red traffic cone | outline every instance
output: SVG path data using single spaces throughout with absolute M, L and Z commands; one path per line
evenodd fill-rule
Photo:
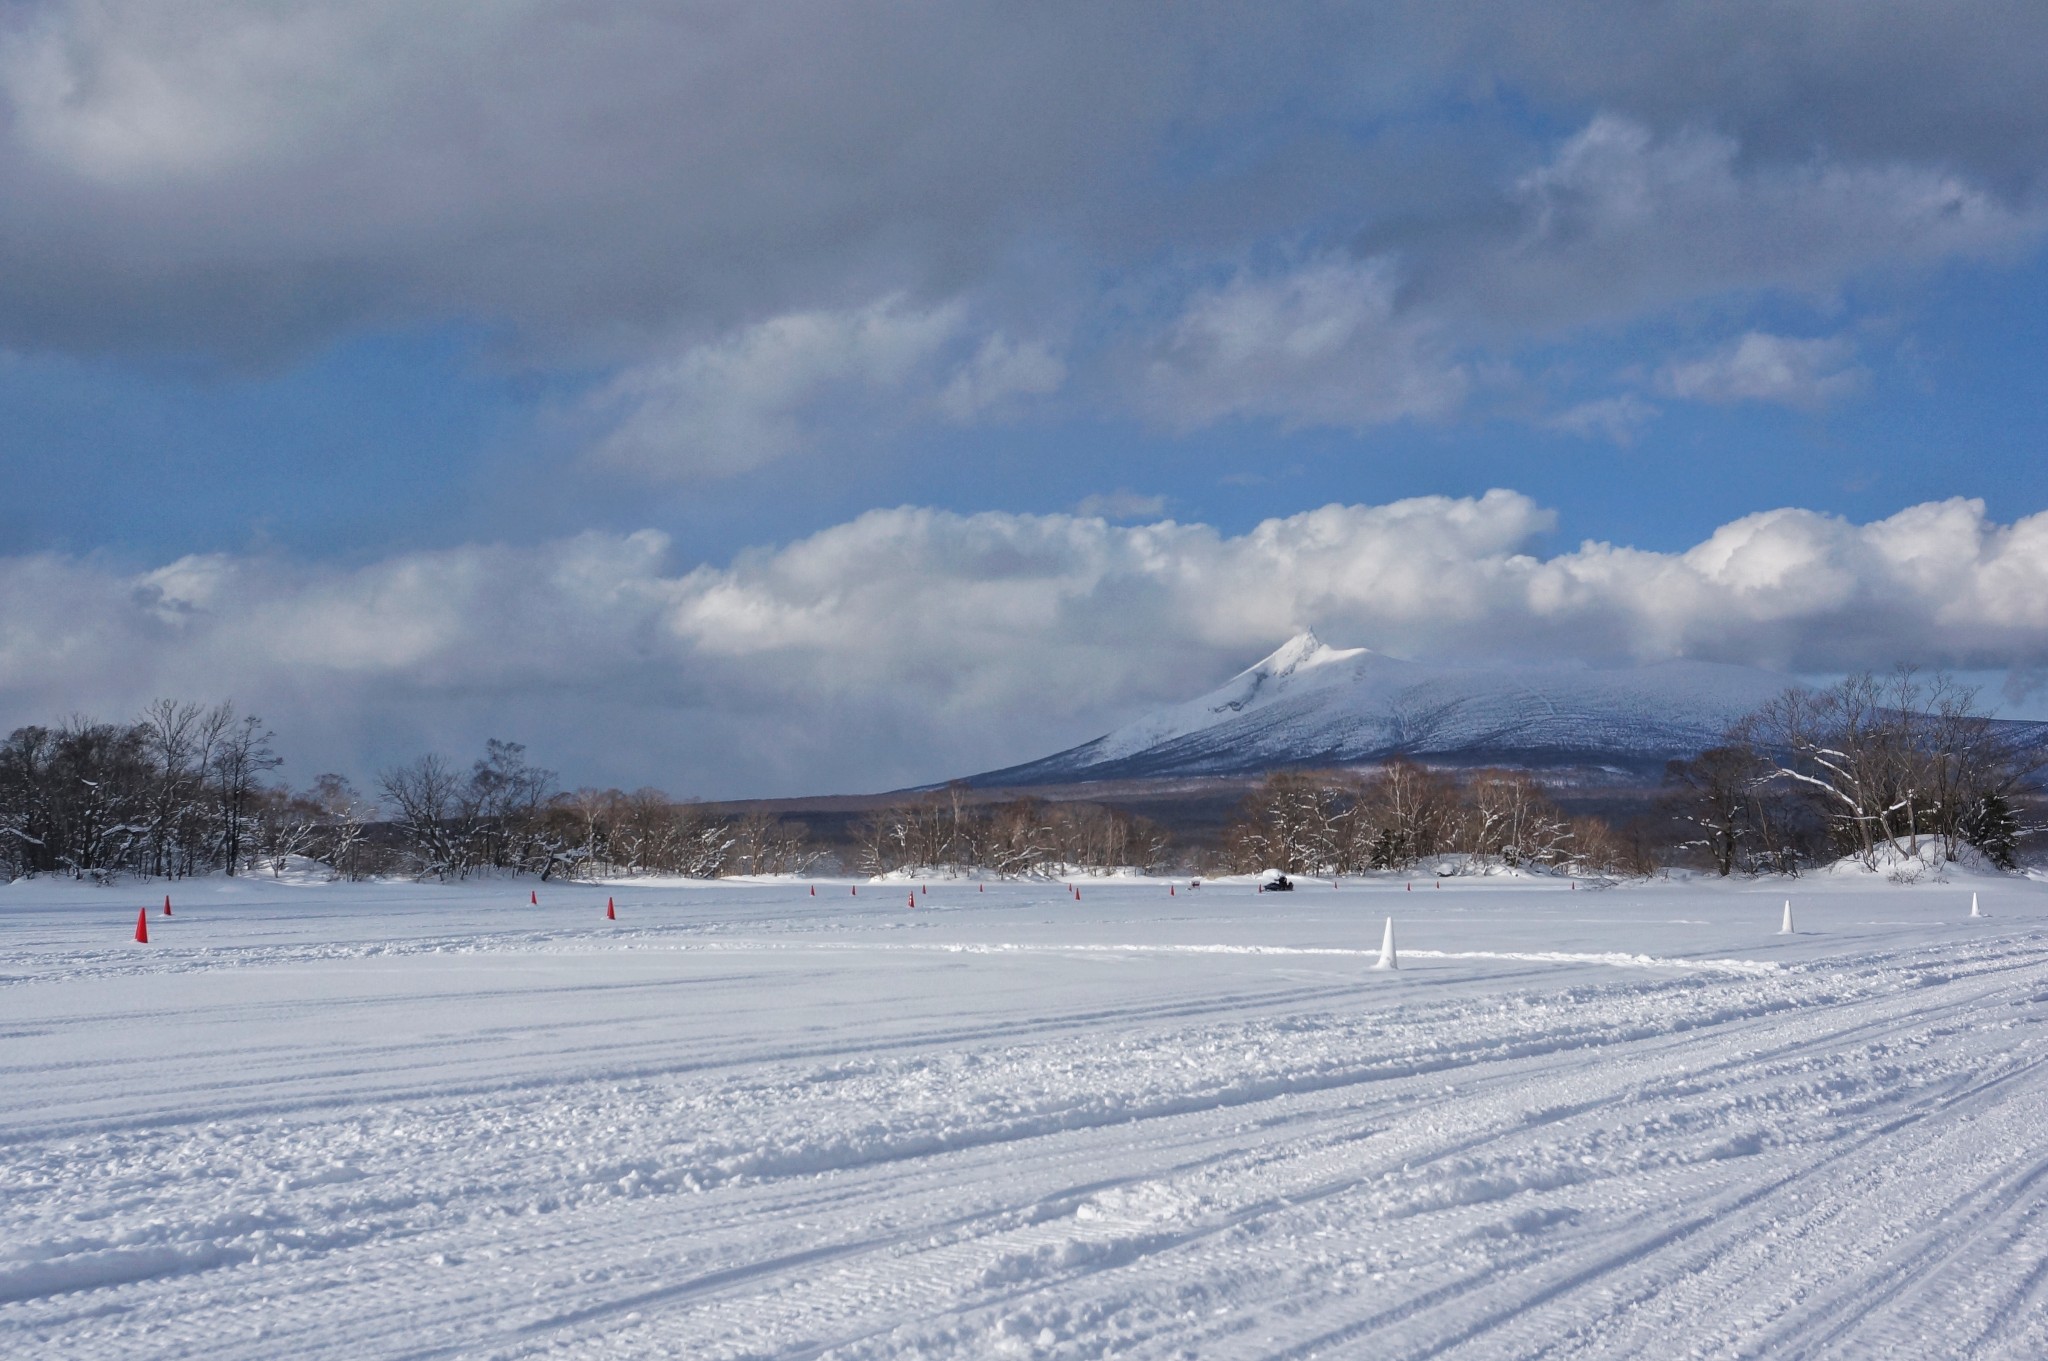
M 161 913 L 165 916 L 173 915 L 170 895 L 166 895 Z
M 919 892 L 921 894 L 928 894 L 928 885 L 920 885 Z
M 1412 880 L 1406 884 L 1406 891 L 1412 892 Z
M 1176 886 L 1172 885 L 1169 885 L 1169 896 L 1177 896 Z
M 916 895 L 913 894 L 908 896 L 908 907 L 915 910 L 916 904 Z
M 850 894 L 853 896 L 857 896 L 857 886 L 850 886 Z
M 149 938 L 147 926 L 147 909 L 139 909 L 134 938 L 137 943 L 149 943 Z
M 612 899 L 608 896 L 607 905 L 607 920 L 616 920 L 616 916 L 614 904 Z
M 815 885 L 811 885 L 809 892 L 809 896 L 816 896 L 816 890 Z
M 537 890 L 530 891 L 530 903 L 537 906 Z
M 985 884 L 977 884 L 977 892 L 985 892 Z

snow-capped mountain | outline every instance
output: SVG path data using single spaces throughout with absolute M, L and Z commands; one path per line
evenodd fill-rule
M 1333 650 L 1306 631 L 1206 696 L 1151 713 L 1095 740 L 1042 759 L 973 777 L 982 786 L 1050 784 L 1092 780 L 1252 774 L 1276 768 L 1356 764 L 1403 754 L 1439 763 L 1614 767 L 1645 772 L 1714 744 L 1729 724 L 1789 687 L 1790 678 L 1759 669 L 1686 660 L 1618 668 L 1571 666 L 1469 668 L 1409 662 L 1360 648 Z

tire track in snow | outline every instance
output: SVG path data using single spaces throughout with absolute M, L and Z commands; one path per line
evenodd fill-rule
M 553 1122 L 659 1120 L 660 1102 L 600 1099 L 606 1081 L 682 1082 L 712 1101 L 756 1085 L 762 1147 L 830 1105 L 805 1104 L 801 1083 L 871 1042 L 731 1055 L 721 1073 L 673 1064 L 622 1078 L 589 1078 L 580 1046 L 554 1055 L 584 1076 L 405 1099 L 406 1116 L 472 1139 L 497 1126 L 538 1146 L 473 1187 L 426 1178 L 414 1223 L 365 1224 L 360 1240 L 200 1269 L 142 1297 L 121 1286 L 0 1308 L 0 1329 L 49 1327 L 66 1310 L 98 1355 L 390 1355 L 423 1346 L 482 1356 L 576 1347 L 611 1356 L 647 1350 L 981 1354 L 1006 1315 L 1083 1317 L 1143 1355 L 1209 1339 L 1204 1355 L 1261 1355 L 1267 1346 L 1228 1321 L 1207 1332 L 1137 1319 L 1149 1307 L 1169 1319 L 1175 1290 L 1210 1283 L 1267 1332 L 1350 1325 L 1394 1355 L 1400 1338 L 1512 1288 L 1532 1291 L 1562 1246 L 1584 1278 L 1452 1346 L 1471 1355 L 1527 1348 L 1520 1325 L 1597 1322 L 1602 1292 L 1672 1301 L 1695 1270 L 1754 1280 L 1741 1251 L 1785 1188 L 1657 1250 L 1631 1275 L 1627 1214 L 1672 1193 L 1727 1206 L 1754 1192 L 1758 1156 L 1813 1163 L 1805 1182 L 1872 1197 L 1855 1178 L 1925 1145 L 1932 1114 L 2039 1095 L 2035 1063 L 1972 1079 L 1975 1054 L 1943 1055 L 1935 1032 L 1955 1016 L 2044 991 L 2039 955 L 1962 950 L 1925 983 L 1913 956 L 1864 955 L 1835 969 L 1750 978 L 1716 974 L 1567 990 L 1541 1006 L 1497 1013 L 1481 998 L 1388 997 L 1376 984 L 1238 993 L 1236 1003 L 1084 1008 L 1030 1033 L 939 1024 L 900 1038 L 902 1056 L 936 1045 L 947 1051 L 926 1066 L 871 1064 L 852 1078 L 892 1131 L 924 1082 L 957 1105 L 962 1137 L 889 1139 L 838 1160 L 776 1159 L 705 1189 L 522 1208 L 520 1200 L 561 1187 L 562 1164 L 588 1155 L 588 1138 L 548 1144 Z M 1432 1292 L 1409 1291 L 1362 1323 L 1355 1301 L 1302 1295 L 1299 1259 L 1320 1233 L 1384 1235 L 1400 1254 L 1459 1253 L 1528 1213 L 1538 1216 Z M 1395 1061 L 1278 1068 L 1285 1082 L 1208 1090 L 1170 1081 L 1181 1054 L 1209 1047 L 1207 1073 L 1230 1073 L 1233 1045 L 1287 1043 L 1291 1026 L 1311 1047 L 1382 1044 L 1405 1029 L 1421 1038 Z M 992 1120 L 968 1098 L 1040 1072 L 1137 1098 L 1073 1123 Z M 223 1156 L 314 1163 L 343 1147 L 321 1113 L 300 1109 L 278 1140 L 223 1144 Z M 1710 1158 L 1711 1142 L 1733 1118 L 1786 1120 L 1792 1143 Z M 280 1297 L 305 1301 L 310 1321 L 243 1337 L 225 1322 Z M 2022 1231 L 2029 1180 L 2006 1211 L 1990 1176 L 1979 1214 Z M 1333 1002 L 1380 1007 L 1368 1024 L 1298 1013 Z M 645 1292 L 722 1270 L 741 1269 L 671 1301 Z M 1702 1286 L 1686 1316 L 1709 1332 L 1723 1302 Z M 1189 1028 L 1247 1005 L 1267 1011 L 1259 1025 Z M 196 1134 L 136 1128 L 137 1156 Z M 540 1287 L 545 1299 L 491 1286 L 484 1265 Z M 1078 1355 L 1088 1336 L 1062 1323 L 1053 1347 Z M 195 1245 L 232 1247 L 243 1235 L 227 1224 Z M 480 1262 L 477 1243 L 506 1232 L 504 1255 Z M 803 1241 L 847 1251 L 806 1261 Z M 1943 1274 L 1933 1267 L 1911 1279 L 1932 1292 Z M 337 1336 L 322 1318 L 349 1318 L 353 1331 Z M 1823 1324 L 1786 1334 L 1796 1348 Z M 1858 1317 L 1847 1297 L 1830 1319 Z M 427 1255 L 467 1259 L 423 1269 Z

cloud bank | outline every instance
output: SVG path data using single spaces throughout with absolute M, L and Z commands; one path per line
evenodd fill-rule
M 2048 10 L 2016 0 L 1615 6 L 1391 3 L 1368 6 L 912 3 L 879 7 L 636 0 L 279 4 L 261 0 L 23 0 L 0 11 L 0 347 L 263 367 L 367 330 L 449 324 L 478 328 L 515 367 L 587 378 L 588 458 L 657 480 L 732 477 L 812 451 L 847 408 L 947 424 L 1006 418 L 1067 390 L 1090 409 L 1182 432 L 1230 419 L 1357 429 L 1484 408 L 1483 372 L 1521 368 L 1522 413 L 1548 427 L 1623 437 L 1643 420 L 1615 391 L 1525 393 L 1547 381 L 1526 348 L 1715 303 L 1718 332 L 1687 343 L 1751 348 L 1765 294 L 1829 303 L 1861 278 L 2033 251 L 2048 220 L 2048 95 L 2029 56 L 2048 48 Z M 1848 393 L 1855 370 L 1724 356 L 1716 379 L 1697 353 L 1669 355 L 1664 399 L 1818 404 Z
M 432 746 L 460 755 L 493 734 L 522 740 L 571 778 L 718 796 L 880 789 L 945 778 L 1042 754 L 1209 687 L 1301 628 L 1408 657 L 1623 662 L 1688 656 L 1811 673 L 1908 662 L 2022 670 L 2048 665 L 2048 513 L 2000 525 L 1972 500 L 1933 501 L 1866 525 L 1794 508 L 1742 517 L 1684 552 L 1660 553 L 1595 542 L 1546 555 L 1537 550 L 1554 517 L 1520 493 L 1321 507 L 1230 536 L 1196 523 L 1113 524 L 1099 517 L 886 509 L 726 564 L 678 571 L 662 534 L 585 535 L 536 546 L 470 545 L 345 568 L 215 553 L 136 573 L 96 559 L 45 555 L 0 559 L 0 724 L 47 720 L 79 710 L 126 716 L 153 696 L 233 697 L 278 727 L 296 779 L 336 767 L 362 774 Z

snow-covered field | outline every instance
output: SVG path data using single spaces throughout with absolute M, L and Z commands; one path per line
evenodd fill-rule
M 1601 892 L 1527 880 L 1308 885 L 1291 896 L 1130 880 L 1063 887 L 937 883 L 911 912 L 902 886 L 791 883 L 605 887 L 497 883 L 452 887 L 205 882 L 173 888 L 176 916 L 151 915 L 151 945 L 128 940 L 150 887 L 0 886 L 0 1355 L 11 1357 L 615 1357 L 2048 1356 L 2048 890 L 2011 878 L 1900 886 L 1852 875 L 1791 884 L 1799 935 L 1778 935 L 1784 884 L 1626 886 Z M 1401 970 L 1370 970 L 1386 914 L 1398 921 Z

